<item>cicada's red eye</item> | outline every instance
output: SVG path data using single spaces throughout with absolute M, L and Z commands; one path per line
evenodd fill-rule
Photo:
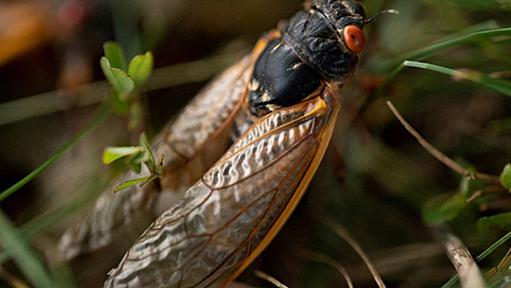
M 353 25 L 349 25 L 344 28 L 344 34 L 343 32 L 344 40 L 344 41 L 346 45 L 351 51 L 355 53 L 359 53 L 363 51 L 365 47 L 365 37 L 362 30 L 357 26 Z

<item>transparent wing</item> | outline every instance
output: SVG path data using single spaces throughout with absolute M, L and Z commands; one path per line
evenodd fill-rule
M 210 84 L 189 104 L 172 125 L 168 125 L 156 138 L 152 148 L 157 156 L 164 155 L 165 165 L 163 176 L 158 185 L 149 185 L 142 188 L 133 187 L 115 194 L 111 191 L 120 183 L 143 176 L 130 172 L 126 174 L 100 196 L 91 212 L 78 224 L 68 229 L 61 239 L 60 248 L 64 257 L 69 259 L 81 254 L 90 252 L 116 242 L 129 245 L 121 253 L 125 251 L 148 225 L 175 199 L 182 199 L 182 193 L 194 183 L 208 167 L 216 161 L 226 150 L 229 142 L 229 132 L 234 117 L 246 92 L 247 82 L 250 76 L 255 55 L 246 57 L 218 77 Z
M 303 194 L 323 155 L 331 135 L 339 107 L 336 88 L 329 87 L 318 97 L 292 107 L 275 111 L 256 122 L 197 183 L 185 193 L 185 198 L 172 206 L 158 218 L 142 235 L 124 257 L 118 267 L 110 272 L 105 287 L 220 287 L 233 280 L 265 247 L 281 227 Z

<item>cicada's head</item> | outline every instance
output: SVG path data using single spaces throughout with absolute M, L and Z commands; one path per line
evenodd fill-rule
M 367 20 L 364 9 L 358 2 L 351 0 L 312 0 L 309 4 L 307 10 L 299 13 L 291 20 L 286 31 L 287 39 L 308 65 L 312 67 L 328 80 L 337 82 L 341 82 L 352 74 L 356 67 L 360 53 L 364 50 L 366 41 L 362 30 Z
M 364 25 L 367 21 L 365 12 L 361 4 L 352 0 L 314 0 L 312 8 L 324 15 L 328 22 L 334 29 L 339 43 L 343 49 L 343 52 L 350 54 L 354 56 L 364 50 L 365 46 L 365 37 L 362 30 Z
M 249 96 L 250 108 L 253 115 L 261 116 L 279 108 L 293 105 L 307 98 L 315 96 L 326 83 L 341 85 L 353 74 L 359 60 L 359 55 L 365 48 L 365 37 L 362 30 L 365 24 L 369 23 L 373 18 L 367 19 L 362 5 L 353 0 L 308 0 L 306 8 L 293 16 L 286 25 L 280 28 L 279 38 L 271 40 L 259 57 L 254 68 L 254 74 Z M 382 11 L 386 13 L 391 11 Z

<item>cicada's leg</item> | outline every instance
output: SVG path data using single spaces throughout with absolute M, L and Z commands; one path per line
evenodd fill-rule
M 117 268 L 111 271 L 104 287 L 223 287 L 234 279 L 264 248 L 279 230 L 299 201 L 317 168 L 330 139 L 339 109 L 337 88 L 328 85 L 321 95 L 291 107 L 274 111 L 254 123 L 248 131 L 237 140 L 220 160 L 193 186 L 185 194 L 185 198 L 176 203 L 159 217 L 142 235 L 125 256 Z
M 111 191 L 117 184 L 142 176 L 129 172 L 113 185 L 104 191 L 89 214 L 78 224 L 68 229 L 61 239 L 60 248 L 64 258 L 71 259 L 78 255 L 88 253 L 112 244 L 114 249 L 127 249 L 144 229 L 175 200 L 182 198 L 182 194 L 226 151 L 230 140 L 229 135 L 235 117 L 247 92 L 248 82 L 252 72 L 254 62 L 268 40 L 262 39 L 251 54 L 227 70 L 205 87 L 177 118 L 173 124 L 167 126 L 156 138 L 152 148 L 157 157 L 164 155 L 164 170 L 162 178 L 156 183 L 142 187 L 133 187 L 115 194 Z

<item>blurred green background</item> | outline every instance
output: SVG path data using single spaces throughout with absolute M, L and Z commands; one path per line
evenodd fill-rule
M 461 239 L 474 257 L 511 230 L 511 199 L 509 192 L 494 183 L 469 179 L 456 173 L 431 156 L 398 122 L 385 103 L 391 101 L 409 122 L 432 144 L 464 167 L 499 177 L 511 155 L 511 30 L 511 1 L 507 0 L 365 0 L 364 5 L 369 16 L 388 8 L 399 9 L 400 15 L 383 15 L 365 28 L 368 45 L 356 74 L 342 92 L 343 111 L 327 154 L 305 197 L 280 234 L 239 280 L 256 287 L 273 287 L 253 274 L 255 270 L 264 271 L 290 287 L 347 287 L 345 281 L 332 267 L 311 259 L 309 252 L 316 252 L 329 257 L 345 267 L 356 287 L 377 287 L 364 264 L 349 245 L 321 222 L 323 218 L 333 219 L 349 231 L 372 260 L 388 287 L 441 287 L 455 272 L 432 228 L 442 223 Z M 260 35 L 300 10 L 303 3 L 298 0 L 217 1 L 197 0 L 104 1 L 96 0 L 42 0 L 38 1 L 3 1 L 0 5 L 0 190 L 5 190 L 32 171 L 85 124 L 109 92 L 99 65 L 103 42 L 117 40 L 130 57 L 151 49 L 155 58 L 155 71 L 144 98 L 143 128 L 151 137 L 184 106 L 209 79 L 249 51 Z M 63 230 L 87 211 L 113 172 L 101 164 L 101 152 L 106 146 L 136 144 L 140 130 L 129 130 L 127 117 L 111 116 L 86 135 L 47 170 L 21 189 L 0 202 L 4 216 L 0 222 L 0 286 L 14 287 L 38 286 L 33 279 L 51 282 L 53 287 L 68 286 L 94 287 L 103 281 L 104 272 L 91 263 L 76 267 L 55 260 L 57 241 Z M 508 243 L 504 243 L 479 264 L 491 285 L 502 287 L 509 285 Z M 455 77 L 420 69 L 399 67 L 404 60 L 416 60 L 456 69 Z M 486 273 L 500 263 L 499 269 Z

